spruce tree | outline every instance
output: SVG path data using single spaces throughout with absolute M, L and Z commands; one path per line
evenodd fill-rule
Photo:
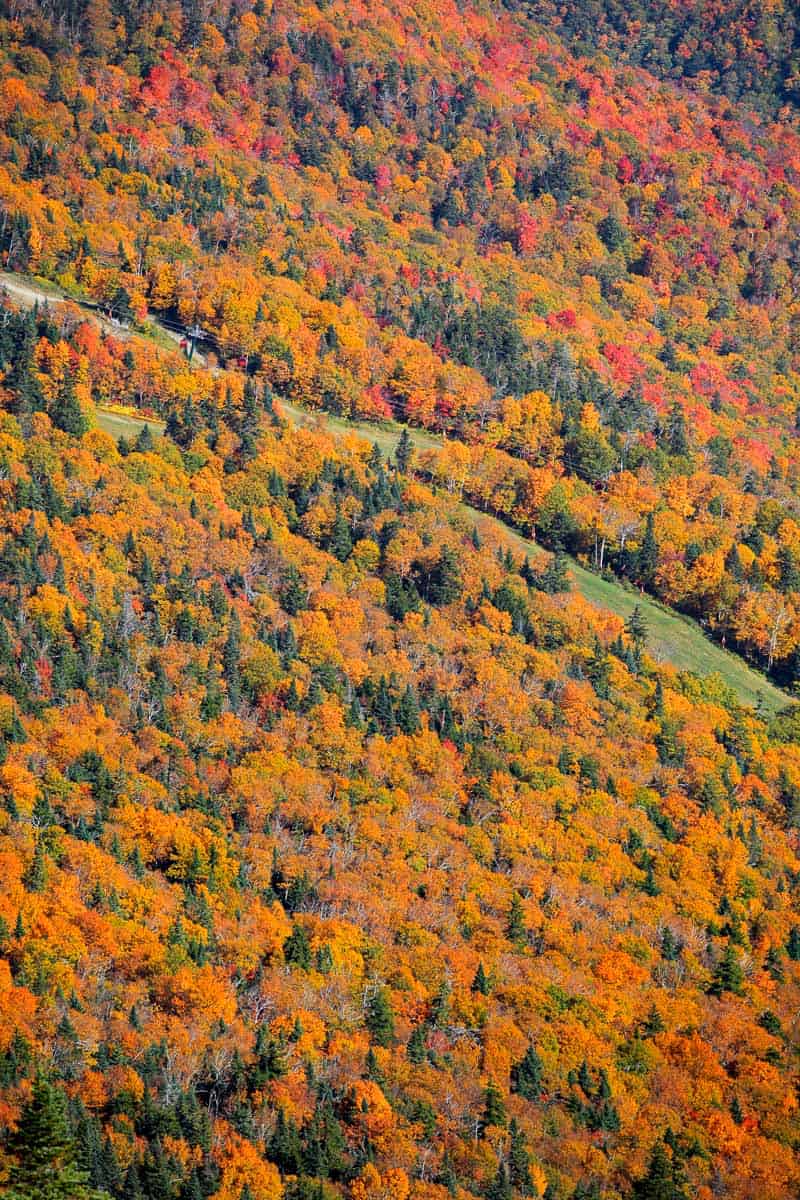
M 512 1090 L 531 1102 L 540 1099 L 542 1088 L 543 1064 L 535 1048 L 531 1043 L 522 1059 L 511 1067 L 511 1084 Z
M 665 425 L 663 441 L 664 447 L 671 456 L 683 457 L 689 453 L 689 444 L 688 440 L 685 415 L 679 403 L 675 402 L 670 411 Z
M 34 353 L 37 337 L 36 322 L 33 314 L 29 313 L 25 317 L 15 338 L 14 351 L 4 381 L 4 386 L 12 394 L 11 410 L 19 415 L 27 415 L 44 407 L 44 400 L 38 375 Z
M 676 961 L 680 955 L 683 947 L 681 942 L 675 937 L 669 927 L 664 927 L 661 937 L 661 953 L 663 958 L 667 961 Z
M 84 415 L 77 398 L 73 379 L 68 376 L 60 388 L 51 409 L 50 414 L 54 424 L 60 429 L 67 433 L 77 437 L 82 437 L 88 426 Z
M 201 718 L 204 722 L 217 719 L 221 715 L 223 707 L 223 695 L 213 665 L 209 665 L 206 678 L 206 689 L 205 694 L 201 702 L 200 713 Z
M 505 1128 L 507 1120 L 506 1109 L 502 1094 L 494 1081 L 490 1079 L 484 1094 L 484 1109 L 482 1119 L 483 1128 L 491 1126 Z
M 312 960 L 311 949 L 307 933 L 300 925 L 294 924 L 292 932 L 286 940 L 283 947 L 285 961 L 289 964 L 296 965 L 306 972 L 310 969 Z
M 344 562 L 352 552 L 353 544 L 349 526 L 342 512 L 338 510 L 336 515 L 327 549 L 340 561 Z
M 12 1158 L 4 1200 L 89 1200 L 107 1195 L 92 1190 L 87 1183 L 87 1174 L 77 1166 L 77 1148 L 68 1126 L 66 1097 L 40 1074 L 34 1082 L 30 1100 L 23 1107 L 16 1129 L 8 1139 L 7 1149 Z
M 385 676 L 380 676 L 377 693 L 374 703 L 374 715 L 379 727 L 382 732 L 391 735 L 395 729 L 395 713 L 390 691 Z
M 729 941 L 721 958 L 715 967 L 711 983 L 708 988 L 709 994 L 719 997 L 726 992 L 741 994 L 743 989 L 744 975 L 733 944 Z
M 510 1139 L 509 1152 L 509 1173 L 512 1185 L 526 1196 L 532 1193 L 532 1181 L 530 1171 L 530 1158 L 525 1137 L 519 1127 L 515 1118 L 512 1118 L 509 1128 Z
M 286 1117 L 284 1109 L 279 1107 L 274 1131 L 267 1145 L 268 1158 L 277 1165 L 283 1175 L 299 1175 L 302 1169 L 302 1147 L 298 1129 L 294 1122 Z
M 472 984 L 472 990 L 478 992 L 484 996 L 489 996 L 491 988 L 489 979 L 485 972 L 482 962 L 479 962 Z
M 796 556 L 791 547 L 783 545 L 779 548 L 778 555 L 779 585 L 783 592 L 800 591 L 800 565 Z
M 328 943 L 324 943 L 317 951 L 315 957 L 315 968 L 322 974 L 328 975 L 333 968 L 333 957 L 331 949 Z
M 498 1166 L 497 1171 L 486 1192 L 486 1200 L 513 1200 L 514 1194 L 513 1186 L 511 1180 L 508 1165 L 501 1161 Z
M 658 564 L 658 546 L 654 529 L 654 516 L 652 512 L 647 514 L 644 533 L 636 557 L 636 564 L 637 574 L 642 583 L 648 586 L 652 585 Z
M 145 454 L 152 451 L 154 444 L 153 436 L 149 424 L 144 424 L 137 436 L 134 446 L 134 452 Z
M 567 743 L 563 743 L 560 749 L 557 764 L 557 768 L 562 775 L 571 775 L 576 761 L 575 755 L 572 749 Z
M 787 954 L 792 961 L 800 961 L 800 926 L 795 925 L 791 927 L 786 944 Z
M 562 550 L 557 549 L 550 559 L 545 569 L 539 578 L 538 585 L 540 589 L 549 594 L 565 593 L 570 591 L 570 584 L 568 572 L 568 559 Z
M 654 1003 L 650 1009 L 647 1016 L 642 1024 L 642 1038 L 651 1038 L 664 1031 L 665 1025 L 663 1020 Z
M 325 1097 L 318 1101 L 317 1106 L 310 1120 L 304 1125 L 302 1133 L 304 1172 L 312 1176 L 326 1178 L 339 1176 L 345 1167 L 346 1143 L 342 1129 L 329 1098 Z
M 229 706 L 235 713 L 238 709 L 241 698 L 241 683 L 240 660 L 241 633 L 239 619 L 236 611 L 232 609 L 230 618 L 228 635 L 223 650 L 223 674 L 226 684 Z
M 397 725 L 401 732 L 409 735 L 418 732 L 420 726 L 419 707 L 416 697 L 410 683 L 405 689 L 397 705 L 396 712 Z
M 252 1088 L 259 1088 L 269 1081 L 285 1076 L 287 1070 L 286 1051 L 286 1045 L 283 1036 L 276 1038 L 270 1035 L 266 1026 L 261 1026 L 257 1034 L 256 1041 L 256 1061 L 250 1070 L 250 1080 Z
M 365 1021 L 368 1030 L 374 1042 L 379 1046 L 388 1047 L 392 1043 L 394 1036 L 394 1015 L 390 999 L 386 988 L 381 988 L 371 996 L 367 1006 Z
M 641 650 L 644 646 L 646 642 L 648 634 L 648 630 L 646 621 L 638 603 L 634 608 L 627 621 L 625 627 L 637 650 Z
M 644 1177 L 634 1183 L 633 1192 L 634 1200 L 686 1200 L 687 1195 L 685 1174 L 679 1157 L 674 1151 L 670 1154 L 666 1138 L 656 1143 L 652 1151 L 647 1173 Z
M 426 1061 L 427 1055 L 427 1031 L 425 1025 L 420 1024 L 414 1028 L 407 1044 L 406 1051 L 407 1057 L 410 1062 L 415 1065 L 420 1065 Z
M 438 562 L 429 575 L 427 599 L 434 605 L 445 605 L 454 602 L 461 593 L 462 582 L 460 568 L 454 551 L 450 547 L 446 546 L 441 550 Z
M 398 470 L 403 474 L 407 473 L 410 465 L 413 453 L 413 447 L 408 429 L 404 427 L 403 429 L 395 451 L 395 460 Z
M 281 591 L 281 602 L 284 609 L 289 615 L 294 616 L 307 607 L 308 599 L 308 592 L 296 567 L 292 565 L 287 569 L 285 582 Z
M 47 869 L 45 852 L 43 839 L 39 838 L 36 843 L 33 858 L 25 873 L 24 880 L 27 887 L 31 892 L 40 893 L 44 891 L 47 881 Z

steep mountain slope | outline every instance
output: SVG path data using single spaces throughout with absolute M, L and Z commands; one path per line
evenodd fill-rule
M 86 6 L 14 5 L 5 23 L 0 182 L 2 252 L 9 268 L 37 272 L 143 320 L 149 308 L 178 324 L 201 323 L 218 353 L 266 376 L 279 394 L 344 413 L 406 415 L 410 421 L 456 434 L 470 446 L 469 460 L 443 462 L 443 474 L 460 473 L 471 499 L 546 541 L 627 576 L 706 623 L 710 631 L 792 684 L 800 642 L 797 435 L 798 135 L 793 123 L 772 124 L 729 102 L 593 57 L 574 58 L 522 9 L 344 5 L 174 6 L 165 12 L 97 0 Z M 728 29 L 748 28 L 749 10 L 725 6 Z
M 787 705 L 789 694 L 772 684 L 763 673 L 745 663 L 740 656 L 716 644 L 698 625 L 621 581 L 585 568 L 567 555 L 559 552 L 568 583 L 593 604 L 628 620 L 637 607 L 648 629 L 648 648 L 655 659 L 704 676 L 717 674 L 743 704 L 757 707 L 763 713 L 773 714 Z M 359 434 L 388 457 L 393 457 L 400 439 L 408 436 L 416 472 L 431 475 L 431 465 L 439 461 L 428 453 L 441 450 L 443 436 L 386 419 L 379 424 L 363 419 L 337 417 L 293 404 L 284 398 L 280 405 L 281 414 L 302 425 L 319 426 L 338 435 Z M 163 433 L 165 422 L 150 415 L 144 416 L 129 405 L 107 404 L 97 405 L 94 413 L 98 426 L 116 438 L 135 439 L 146 424 L 151 432 Z M 491 528 L 505 546 L 530 559 L 542 554 L 542 546 L 518 534 L 507 522 L 494 518 L 463 502 L 459 507 L 467 520 L 482 529 Z M 35 309 L 62 308 L 64 296 L 50 284 L 47 289 L 20 276 L 0 275 L 0 289 L 6 290 L 13 299 Z M 144 333 L 118 329 L 94 312 L 90 317 L 107 333 L 127 339 L 145 337 Z M 197 351 L 191 361 L 197 366 L 205 365 L 204 355 Z M 156 336 L 167 331 L 159 322 L 150 328 Z
M 800 869 L 794 848 L 800 760 L 794 709 L 766 726 L 721 689 L 653 667 L 638 623 L 623 624 L 562 593 L 558 572 L 482 546 L 456 510 L 364 445 L 278 422 L 270 397 L 235 375 L 195 371 L 136 342 L 116 343 L 87 324 L 34 324 L 31 316 L 7 317 L 1 333 L 6 372 L 0 609 L 2 740 L 3 1119 L 15 1122 L 38 1067 L 69 1095 L 68 1124 L 92 1183 L 118 1197 L 416 1196 L 603 1195 L 651 1194 L 660 1171 L 698 1195 L 788 1196 L 800 1178 L 794 1147 L 800 915 L 793 895 Z M 171 438 L 119 444 L 84 421 L 110 379 L 119 398 L 148 387 L 173 400 Z M 18 1135 L 59 1103 L 41 1082 Z M 6 1148 L 13 1181 L 26 1173 L 12 1139 Z
M 580 52 L 591 54 L 598 50 L 646 69 L 657 76 L 684 82 L 703 90 L 713 89 L 748 109 L 794 122 L 800 100 L 800 22 L 796 5 L 780 0 L 766 4 L 751 0 L 650 0 L 642 4 L 612 0 L 584 0 L 580 3 L 554 4 L 546 0 L 539 0 L 528 6 L 538 19 L 556 29 Z
M 706 81 L 640 54 L 659 76 L 605 58 L 630 29 L 604 3 L 588 41 L 576 5 L 560 7 L 562 43 L 529 7 L 194 2 L 169 5 L 16 1 L 0 9 L 0 247 L 4 270 L 34 274 L 105 308 L 104 327 L 69 303 L 49 312 L 0 308 L 0 1193 L 10 1200 L 510 1200 L 533 1195 L 555 1200 L 787 1200 L 800 1192 L 797 1014 L 800 1009 L 800 705 L 769 715 L 742 704 L 725 682 L 658 664 L 640 607 L 624 621 L 568 589 L 563 550 L 580 555 L 599 585 L 609 568 L 697 618 L 790 687 L 799 677 L 798 135 L 791 116 L 770 124 L 791 89 L 790 45 L 753 46 L 753 62 L 775 64 L 759 94 L 732 69 Z M 443 437 L 417 453 L 407 436 L 386 448 L 284 419 L 284 402 L 364 421 L 398 415 Z M 729 31 L 755 29 L 749 6 L 684 6 L 677 56 L 727 14 Z M 109 331 L 114 320 L 146 326 L 151 313 L 177 333 L 199 324 L 200 355 Z M 464 498 L 552 549 L 532 561 L 465 517 Z M 159 433 L 98 428 L 98 405 L 160 418 Z M 770 26 L 784 36 L 792 13 L 775 5 Z M 654 29 L 664 9 L 647 3 L 640 20 Z

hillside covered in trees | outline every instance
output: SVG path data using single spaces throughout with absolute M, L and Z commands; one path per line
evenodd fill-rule
M 0 252 L 8 269 L 44 276 L 124 317 L 202 326 L 221 361 L 241 362 L 289 398 L 347 415 L 398 416 L 458 438 L 441 469 L 479 503 L 555 548 L 561 545 L 700 619 L 710 631 L 791 686 L 800 672 L 800 524 L 798 518 L 798 170 L 800 142 L 794 107 L 779 92 L 793 87 L 793 66 L 769 67 L 794 46 L 792 5 L 640 5 L 650 15 L 635 38 L 612 5 L 564 4 L 558 19 L 543 6 L 453 8 L 264 5 L 29 4 L 12 4 L 2 27 L 4 77 L 0 89 Z M 670 30 L 666 6 L 690 29 L 668 42 L 684 71 L 652 61 L 646 29 Z M 619 28 L 630 58 L 658 68 L 654 77 L 625 63 L 609 30 Z M 556 21 L 565 41 L 545 32 Z M 600 48 L 586 54 L 592 29 Z
M 3 267 L 102 308 L 104 324 L 70 302 L 23 312 L 9 298 L 0 305 L 0 1196 L 12 1200 L 779 1200 L 800 1195 L 800 852 L 800 709 L 789 698 L 800 677 L 800 156 L 792 6 L 615 4 L 296 4 L 289 0 L 162 4 L 13 1 L 0 6 L 0 252 Z M 746 707 L 725 684 L 655 662 L 639 608 L 626 623 L 571 592 L 564 552 L 687 613 L 786 687 L 786 708 L 774 715 Z M 288 421 L 289 404 L 377 422 L 393 417 L 446 436 L 421 451 L 405 435 L 390 455 L 361 437 Z M 466 517 L 462 499 L 538 540 L 549 552 L 532 562 L 498 543 L 493 526 Z M 97 414 L 110 404 L 135 413 L 115 439 Z M 199 326 L 193 362 L 163 334 Z

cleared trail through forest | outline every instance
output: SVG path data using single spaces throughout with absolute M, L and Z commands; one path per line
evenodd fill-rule
M 648 626 L 648 652 L 658 661 L 668 662 L 681 670 L 689 670 L 704 676 L 718 673 L 744 703 L 772 713 L 791 703 L 792 698 L 738 656 L 711 641 L 696 622 L 617 582 L 594 574 L 570 557 L 569 574 L 573 588 L 595 607 L 606 609 L 627 620 L 637 604 Z M 306 410 L 282 400 L 279 407 L 296 423 L 311 425 L 318 422 L 330 432 L 340 435 L 356 433 L 376 444 L 385 455 L 393 454 L 404 427 L 400 425 L 375 425 Z M 481 532 L 489 530 L 517 554 L 527 555 L 532 559 L 546 552 L 535 542 L 526 538 L 504 522 L 462 502 L 459 509 Z M 413 444 L 419 451 L 441 446 L 442 438 L 407 426 Z
M 791 703 L 793 699 L 737 655 L 712 641 L 696 622 L 615 581 L 596 575 L 570 558 L 569 571 L 572 587 L 595 607 L 606 609 L 627 620 L 637 604 L 648 626 L 648 651 L 655 659 L 704 676 L 718 674 L 743 702 L 772 713 Z M 393 423 L 373 424 L 365 421 L 349 420 L 322 412 L 307 410 L 283 400 L 278 403 L 287 417 L 298 425 L 319 424 L 334 435 L 356 434 L 377 445 L 385 456 L 393 454 L 404 426 Z M 535 557 L 544 553 L 543 548 L 498 519 L 461 502 L 459 508 L 467 520 L 475 524 L 479 531 L 490 531 L 516 553 Z M 23 277 L 0 273 L 0 289 L 6 289 L 14 301 L 25 306 L 71 300 L 52 285 L 48 289 Z M 97 425 L 113 436 L 135 435 L 147 424 L 155 434 L 163 432 L 164 422 L 142 418 L 115 409 L 96 406 Z M 442 446 L 443 438 L 409 426 L 407 431 L 416 450 L 426 450 Z M 146 336 L 131 333 L 90 310 L 86 314 L 117 337 Z M 174 341 L 177 335 L 154 321 L 161 332 Z M 195 365 L 205 365 L 201 354 L 195 354 Z

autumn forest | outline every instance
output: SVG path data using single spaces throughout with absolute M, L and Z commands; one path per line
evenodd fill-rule
M 800 18 L 791 0 L 391 0 L 0 0 L 0 1198 L 16 1200 L 798 1200 L 800 1175 Z

